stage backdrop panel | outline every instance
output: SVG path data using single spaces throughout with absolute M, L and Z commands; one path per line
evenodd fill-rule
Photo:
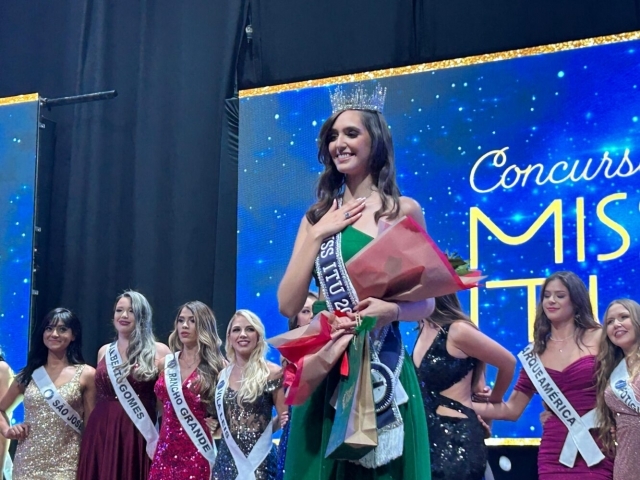
M 9 365 L 16 371 L 25 366 L 27 357 L 32 295 L 32 282 L 36 170 L 39 103 L 37 94 L 0 99 L 0 280 L 0 347 Z M 14 422 L 22 420 L 22 407 L 14 413 Z
M 286 330 L 286 320 L 278 314 L 276 290 L 287 264 L 300 220 L 314 199 L 314 186 L 320 172 L 315 141 L 321 124 L 330 114 L 329 85 L 376 79 L 388 89 L 385 114 L 394 138 L 399 184 L 403 194 L 415 198 L 423 207 L 429 232 L 443 250 L 458 252 L 489 275 L 483 288 L 459 295 L 481 330 L 516 354 L 530 341 L 536 302 L 543 279 L 556 270 L 573 270 L 589 285 L 592 302 L 601 316 L 609 301 L 622 296 L 640 299 L 638 276 L 640 176 L 639 136 L 640 119 L 640 34 L 624 35 L 365 74 L 241 92 L 238 222 L 237 305 L 254 311 L 264 320 L 269 336 Z M 493 426 L 494 443 L 535 443 L 540 435 L 540 400 L 534 400 L 517 423 L 497 422 Z M 405 324 L 406 344 L 412 351 L 416 324 Z

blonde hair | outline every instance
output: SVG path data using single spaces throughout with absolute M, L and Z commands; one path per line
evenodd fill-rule
M 153 333 L 152 320 L 152 310 L 150 304 L 144 296 L 138 292 L 131 290 L 127 290 L 117 297 L 113 308 L 114 312 L 119 301 L 125 297 L 130 300 L 135 320 L 135 327 L 129 338 L 129 344 L 126 352 L 127 356 L 127 360 L 123 361 L 117 368 L 121 370 L 122 374 L 120 381 L 124 381 L 130 374 L 138 381 L 151 381 L 157 377 L 158 371 L 155 363 L 156 349 L 156 340 Z
M 179 307 L 174 323 L 174 329 L 168 340 L 168 345 L 173 353 L 182 349 L 183 345 L 179 338 L 178 321 L 183 309 L 187 308 L 194 316 L 197 340 L 197 352 L 200 356 L 200 362 L 197 368 L 198 376 L 194 383 L 194 387 L 204 403 L 212 404 L 218 374 L 225 368 L 226 362 L 220 348 L 222 344 L 216 329 L 216 320 L 213 312 L 207 305 L 199 301 L 190 301 Z
M 606 333 L 601 336 L 596 375 L 597 399 L 597 412 L 599 435 L 605 448 L 609 452 L 615 452 L 615 440 L 610 428 L 615 427 L 615 419 L 614 415 L 605 402 L 605 392 L 609 383 L 611 374 L 615 368 L 625 357 L 624 353 L 621 348 L 613 344 Z M 631 368 L 630 378 L 635 378 L 640 372 L 640 304 L 630 299 L 616 299 L 609 304 L 604 316 L 605 330 L 609 310 L 614 305 L 619 304 L 627 310 L 636 336 L 636 351 L 628 357 L 628 364 Z
M 241 387 L 237 393 L 237 398 L 238 404 L 245 402 L 250 403 L 255 401 L 261 396 L 265 389 L 270 373 L 265 357 L 268 347 L 265 337 L 265 329 L 259 317 L 254 313 L 245 309 L 239 309 L 232 317 L 228 325 L 226 333 L 226 353 L 230 363 L 235 365 L 236 361 L 236 354 L 234 349 L 229 340 L 230 333 L 235 319 L 240 316 L 246 319 L 250 325 L 254 327 L 258 335 L 257 344 L 254 350 L 251 354 L 244 371 L 243 380 Z

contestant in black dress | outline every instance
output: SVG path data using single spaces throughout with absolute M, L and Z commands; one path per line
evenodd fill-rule
M 479 331 L 461 309 L 457 296 L 453 294 L 436 298 L 435 312 L 423 323 L 413 354 L 423 399 L 429 432 L 432 476 L 433 480 L 479 480 L 483 478 L 486 464 L 485 430 L 472 408 L 471 398 L 473 388 L 484 379 L 484 364 L 488 363 L 497 367 L 498 371 L 494 388 L 489 398 L 489 402 L 500 402 L 513 377 L 516 362 L 514 357 L 504 348 Z

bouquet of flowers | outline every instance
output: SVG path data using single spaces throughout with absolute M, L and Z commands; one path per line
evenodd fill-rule
M 466 269 L 466 262 L 456 254 L 450 259 L 439 248 L 423 228 L 409 217 L 403 217 L 391 225 L 381 221 L 379 235 L 346 263 L 347 272 L 359 298 L 364 299 L 369 297 L 398 302 L 413 302 L 444 295 L 477 286 L 482 277 L 479 271 Z M 285 368 L 284 383 L 287 388 L 286 403 L 290 405 L 301 405 L 338 362 L 342 360 L 341 371 L 346 376 L 349 362 L 344 353 L 354 335 L 331 332 L 331 325 L 337 317 L 345 314 L 337 311 L 333 314 L 321 311 L 308 326 L 290 331 L 267 340 L 290 362 Z M 366 324 L 362 328 L 371 329 L 374 325 Z
M 393 224 L 381 223 L 381 230 L 377 237 L 347 262 L 346 267 L 351 281 L 360 299 L 371 297 L 392 301 L 418 301 L 445 295 L 478 286 L 478 282 L 484 278 L 478 270 L 465 269 L 466 263 L 457 253 L 450 259 L 438 247 L 425 230 L 412 219 L 405 216 Z

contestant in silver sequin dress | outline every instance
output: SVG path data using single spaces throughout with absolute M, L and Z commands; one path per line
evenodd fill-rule
M 265 361 L 264 356 L 268 347 L 265 340 L 264 326 L 256 315 L 246 310 L 239 310 L 230 321 L 227 329 L 226 350 L 230 365 L 229 385 L 223 397 L 223 413 L 228 425 L 233 440 L 245 456 L 249 454 L 270 423 L 274 423 L 273 431 L 289 419 L 282 387 L 282 374 L 279 366 Z M 238 475 L 235 462 L 223 435 L 213 471 L 212 479 L 219 480 L 234 479 Z M 275 480 L 277 458 L 275 446 L 271 443 L 271 447 L 265 458 L 254 472 L 256 480 Z M 275 405 L 278 415 L 278 419 L 272 419 L 272 410 Z
M 0 410 L 5 411 L 22 393 L 24 397 L 25 423 L 10 427 L 4 418 L 0 418 L 0 429 L 7 438 L 19 440 L 14 461 L 13 480 L 75 480 L 81 436 L 60 417 L 47 402 L 32 378 L 33 371 L 43 366 L 60 395 L 85 421 L 95 402 L 94 368 L 84 365 L 81 352 L 81 329 L 79 319 L 67 309 L 58 308 L 49 313 L 40 325 L 33 337 L 27 365 L 17 376 L 15 381 L 0 402 Z
M 640 399 L 640 338 L 636 337 L 640 329 L 640 305 L 631 299 L 619 299 L 612 302 L 608 307 L 603 318 L 607 334 L 602 336 L 597 372 L 598 386 L 597 406 L 600 420 L 600 434 L 604 444 L 610 450 L 615 449 L 613 480 L 635 480 L 639 478 L 640 461 L 638 457 L 640 450 L 640 413 L 623 402 L 613 391 L 610 380 L 612 372 L 620 362 L 625 362 L 629 376 L 627 383 L 635 399 Z M 615 435 L 611 434 L 611 428 L 615 426 Z M 625 388 L 626 384 L 618 386 Z

